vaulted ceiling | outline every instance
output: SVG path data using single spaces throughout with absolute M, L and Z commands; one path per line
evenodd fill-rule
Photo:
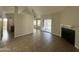
M 63 9 L 67 7 L 61 6 L 32 6 L 31 8 L 37 13 L 41 15 L 46 15 L 51 14 L 62 11 L 63 10 L 65 10 Z
M 62 10 L 67 7 L 62 6 L 19 6 L 19 12 L 25 11 L 34 10 L 34 11 L 36 14 L 45 15 L 52 14 L 53 13 L 62 11 Z M 14 13 L 14 6 L 0 6 L 0 15 L 3 13 Z

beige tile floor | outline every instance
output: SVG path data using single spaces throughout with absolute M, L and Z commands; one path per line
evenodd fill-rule
M 28 34 L 30 35 L 21 36 L 14 39 L 10 37 L 12 36 L 7 37 L 9 38 L 3 39 L 2 39 L 1 44 L 2 48 L 1 46 L 0 51 L 5 51 L 18 52 L 78 52 L 79 50 L 77 49 L 68 42 L 61 38 L 57 36 L 50 34 L 51 33 L 42 32 L 38 30 L 34 30 L 33 34 Z

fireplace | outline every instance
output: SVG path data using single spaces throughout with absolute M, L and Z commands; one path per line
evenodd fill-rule
M 70 29 L 62 27 L 61 30 L 61 37 L 68 41 L 70 43 L 74 46 L 75 40 L 75 30 Z

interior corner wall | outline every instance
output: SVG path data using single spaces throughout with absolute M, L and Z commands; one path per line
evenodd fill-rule
M 33 33 L 33 20 L 32 22 L 33 18 L 32 15 L 28 14 L 24 14 L 20 13 L 22 14 L 18 14 L 15 21 L 15 37 L 16 37 L 29 34 L 32 33 Z
M 60 23 L 61 13 L 56 13 L 52 15 L 52 34 L 59 36 L 61 36 L 60 27 Z
M 1 31 L 2 19 L 0 17 L 0 33 Z
M 1 40 L 1 36 L 2 32 L 1 34 L 2 28 L 2 18 L 0 18 L 0 38 Z

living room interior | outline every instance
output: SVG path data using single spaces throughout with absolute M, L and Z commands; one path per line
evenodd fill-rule
M 79 52 L 79 19 L 78 21 L 79 17 L 79 7 L 77 6 L 0 6 L 0 51 L 6 51 L 17 52 L 15 51 L 22 52 Z M 6 29 L 6 30 L 3 29 L 7 28 Z M 6 23 L 6 27 L 5 25 Z

